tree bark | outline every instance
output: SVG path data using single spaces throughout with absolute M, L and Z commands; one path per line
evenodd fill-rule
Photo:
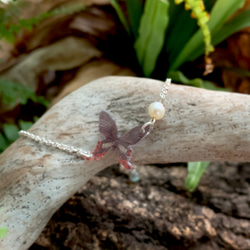
M 165 118 L 157 122 L 154 129 L 148 137 L 134 148 L 132 162 L 149 163 L 158 163 L 196 161 L 207 160 L 250 161 L 250 96 L 223 92 L 217 92 L 183 86 L 172 85 L 165 101 L 166 113 Z M 95 174 L 106 167 L 118 162 L 118 157 L 111 153 L 99 161 L 85 161 L 76 157 L 34 142 L 26 138 L 20 138 L 7 149 L 0 157 L 0 214 L 1 218 L 0 225 L 8 228 L 9 232 L 0 242 L 0 249 L 27 249 L 36 239 L 54 212 L 70 197 Z M 93 81 L 69 95 L 50 109 L 29 131 L 39 136 L 89 151 L 93 151 L 100 136 L 98 129 L 98 120 L 100 111 L 108 110 L 116 121 L 118 129 L 122 134 L 132 128 L 149 120 L 147 108 L 151 102 L 158 101 L 163 82 L 149 79 L 126 77 L 107 77 Z

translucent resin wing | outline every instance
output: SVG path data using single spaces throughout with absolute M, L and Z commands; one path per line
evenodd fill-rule
M 114 149 L 118 150 L 120 164 L 127 169 L 134 169 L 130 161 L 132 150 L 131 146 L 136 144 L 142 140 L 146 136 L 148 132 L 150 132 L 151 127 L 147 126 L 143 132 L 142 126 L 138 126 L 132 129 L 127 133 L 124 136 L 118 137 L 117 132 L 117 127 L 114 120 L 112 118 L 106 111 L 101 111 L 99 118 L 99 130 L 104 138 L 100 142 L 99 140 L 95 149 L 92 154 L 93 154 L 93 158 L 86 158 L 89 160 L 93 159 L 98 160 L 104 156 L 110 149 Z

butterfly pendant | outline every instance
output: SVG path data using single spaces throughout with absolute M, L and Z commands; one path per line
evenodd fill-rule
M 132 150 L 131 146 L 136 144 L 142 140 L 150 131 L 152 128 L 151 126 L 147 126 L 142 129 L 142 126 L 138 126 L 132 129 L 124 135 L 118 138 L 118 134 L 117 127 L 114 120 L 112 118 L 106 111 L 101 111 L 99 118 L 99 130 L 104 138 L 100 142 L 99 140 L 95 149 L 92 154 L 94 156 L 86 158 L 88 160 L 98 160 L 102 158 L 108 151 L 112 149 L 114 150 L 118 150 L 120 165 L 124 166 L 127 169 L 133 169 L 133 166 L 130 161 Z

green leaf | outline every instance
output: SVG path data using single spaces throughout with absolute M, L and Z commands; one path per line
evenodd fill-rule
M 219 32 L 224 23 L 225 23 L 232 14 L 244 4 L 245 0 L 217 0 L 214 5 L 211 12 L 210 17 L 208 24 L 212 37 L 215 33 Z M 170 67 L 170 71 L 179 68 L 184 62 L 193 60 L 195 59 L 202 54 L 204 49 L 202 31 L 199 29 L 190 39 L 186 44 L 173 63 Z
M 202 81 L 202 88 L 209 89 L 207 90 L 221 91 L 225 91 L 225 92 L 229 91 L 229 89 L 216 86 L 213 82 L 207 81 Z
M 19 130 L 17 126 L 13 124 L 9 124 L 5 123 L 4 125 L 3 123 L 3 131 L 7 139 L 12 142 L 16 140 L 19 136 L 18 137 L 18 132 Z
M 223 69 L 228 71 L 232 71 L 235 72 L 242 77 L 250 77 L 250 72 L 249 70 L 241 69 L 243 68 L 231 67 L 220 67 Z
M 214 5 L 217 0 L 203 0 L 205 6 L 206 12 L 207 10 L 210 14 L 212 8 L 213 8 Z
M 42 96 L 37 96 L 35 93 L 29 98 L 36 103 L 37 103 L 41 104 L 47 108 L 49 105 L 51 103 Z
M 170 7 L 169 11 L 170 19 L 168 27 L 166 45 L 167 58 L 169 63 L 171 64 L 175 59 L 178 55 L 179 53 L 198 28 L 197 24 L 197 20 L 193 18 L 191 18 L 191 11 L 186 11 L 183 4 L 178 5 L 174 4 L 174 1 L 171 1 Z M 183 24 L 185 24 L 185 28 L 183 28 Z
M 188 165 L 188 175 L 185 182 L 185 187 L 189 192 L 193 192 L 195 190 L 199 183 L 200 179 L 207 168 L 209 166 L 210 162 L 189 162 Z
M 25 131 L 29 129 L 33 124 L 33 122 L 26 121 L 20 120 L 19 121 L 19 125 L 21 129 L 21 130 L 25 130 Z
M 19 20 L 20 29 L 22 27 L 28 30 L 29 31 L 31 31 L 33 27 L 34 23 L 34 20 L 30 19 L 31 20 L 26 19 L 23 19 Z
M 209 89 L 209 90 L 224 91 L 229 91 L 225 88 L 222 88 L 217 86 L 213 83 L 209 81 L 205 81 L 200 78 L 190 79 L 189 79 L 180 71 L 171 71 L 168 75 L 168 77 L 172 79 L 173 82 L 177 82 L 182 83 L 186 85 L 202 88 Z
M 1 151 L 5 150 L 8 146 L 8 144 L 5 138 L 1 132 L 0 134 L 0 151 Z
M 157 0 L 153 1 L 151 0 L 147 0 L 145 5 L 143 14 L 140 23 L 139 32 L 139 36 L 134 45 L 139 63 L 142 67 L 144 73 L 148 78 L 155 68 L 156 62 L 159 55 L 163 46 L 165 38 L 165 32 L 169 21 L 168 12 L 169 6 L 169 2 L 165 0 Z
M 250 27 L 250 9 L 247 10 L 241 13 L 237 16 L 228 22 L 217 32 L 215 34 L 212 38 L 212 42 L 214 46 L 215 45 L 221 42 L 233 34 L 247 27 Z
M 114 9 L 115 9 L 118 16 L 121 22 L 126 30 L 129 35 L 130 33 L 130 29 L 124 14 L 120 6 L 117 1 L 118 0 L 110 0 L 110 2 Z
M 0 239 L 4 237 L 8 232 L 8 229 L 5 227 L 0 227 Z
M 240 8 L 244 6 L 245 0 L 236 0 L 238 1 L 232 0 L 217 0 L 215 3 L 215 5 L 213 7 L 210 15 L 209 26 L 212 32 L 213 33 L 219 31 L 224 23 Z
M 38 116 L 34 116 L 33 118 L 34 122 L 36 122 L 40 119 L 39 118 Z
M 153 21 L 156 4 L 155 3 L 159 0 L 155 1 L 146 0 L 146 2 L 144 6 L 144 11 L 140 21 L 139 32 L 139 36 L 134 45 L 134 47 L 136 51 L 138 61 L 140 65 L 142 65 L 145 52 L 149 38 L 152 32 L 151 28 Z
M 1 40 L 3 38 L 9 43 L 13 44 L 15 41 L 15 37 L 13 33 L 9 30 L 4 27 L 4 29 L 1 25 L 0 29 L 0 33 L 1 31 L 0 36 Z
M 11 143 L 15 141 L 18 137 L 19 128 L 15 125 L 13 124 L 9 124 L 5 123 L 4 125 L 3 123 L 3 133 L 0 133 L 0 152 L 4 151 Z M 27 130 L 35 123 L 28 121 L 27 121 L 19 120 L 18 123 L 21 130 Z M 34 120 L 38 120 L 39 119 L 38 117 L 34 117 Z
M 140 19 L 143 12 L 143 5 L 142 0 L 126 0 L 126 4 L 128 12 L 129 19 L 131 28 L 132 31 L 135 39 L 137 39 L 138 35 L 138 31 L 140 22 Z
M 173 82 L 177 82 L 182 83 L 186 85 L 197 87 L 202 87 L 202 79 L 198 78 L 192 79 L 191 80 L 186 77 L 181 71 L 171 71 L 168 75 L 168 77 L 172 79 Z
M 48 107 L 49 103 L 44 97 L 38 96 L 27 86 L 24 86 L 18 83 L 13 82 L 8 80 L 5 80 L 0 78 L 0 96 L 2 100 L 3 103 L 10 105 L 15 105 L 18 101 L 22 104 L 26 104 L 28 100 L 29 99 L 30 99 L 36 103 L 40 103 L 46 107 Z

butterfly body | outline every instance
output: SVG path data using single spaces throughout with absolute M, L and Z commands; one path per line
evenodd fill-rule
M 99 132 L 103 135 L 104 139 L 98 142 L 96 147 L 92 154 L 94 156 L 86 160 L 91 160 L 93 159 L 98 160 L 102 158 L 108 151 L 113 149 L 118 151 L 119 157 L 120 165 L 124 166 L 127 169 L 133 169 L 132 165 L 129 161 L 131 157 L 132 150 L 131 146 L 136 144 L 144 138 L 151 129 L 149 125 L 142 131 L 142 126 L 138 126 L 132 129 L 124 135 L 118 138 L 117 128 L 115 123 L 111 116 L 105 111 L 101 111 L 99 119 Z

